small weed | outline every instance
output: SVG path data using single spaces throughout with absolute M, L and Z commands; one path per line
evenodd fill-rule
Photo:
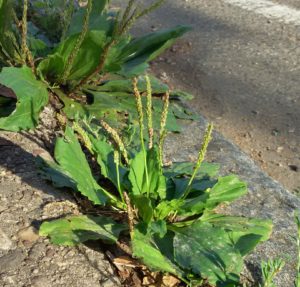
M 281 270 L 284 267 L 285 263 L 282 259 L 271 259 L 267 261 L 263 261 L 261 264 L 262 278 L 263 282 L 261 286 L 260 284 L 260 287 L 276 287 L 275 283 L 273 281 L 276 276 Z

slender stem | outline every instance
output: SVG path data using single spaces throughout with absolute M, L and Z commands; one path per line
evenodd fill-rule
M 166 126 L 168 113 L 169 105 L 169 92 L 167 92 L 164 97 L 163 100 L 164 103 L 163 106 L 160 122 L 159 141 L 159 155 L 160 165 L 162 168 L 163 164 L 163 148 L 164 142 L 166 135 Z
M 186 198 L 190 192 L 193 182 L 197 174 L 198 170 L 199 170 L 204 159 L 205 155 L 207 151 L 208 145 L 212 138 L 211 136 L 213 128 L 213 124 L 209 124 L 205 132 L 205 133 L 201 149 L 200 149 L 197 162 L 192 175 L 187 186 L 186 190 L 185 190 L 183 198 Z
M 143 137 L 144 125 L 143 106 L 142 104 L 141 95 L 138 88 L 138 82 L 137 78 L 134 78 L 133 81 L 133 89 L 136 100 L 136 105 L 138 114 L 140 130 L 140 136 L 141 148 L 143 152 L 144 158 L 145 175 L 146 179 L 147 194 L 148 198 L 150 194 L 149 181 L 148 171 L 147 162 L 147 155 L 144 143 L 144 135 Z

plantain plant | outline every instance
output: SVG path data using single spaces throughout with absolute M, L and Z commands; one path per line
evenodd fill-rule
M 196 164 L 188 162 L 174 163 L 170 166 L 163 166 L 163 147 L 169 98 L 168 92 L 163 98 L 159 130 L 153 129 L 152 116 L 152 102 L 150 80 L 145 81 L 148 83 L 146 101 L 144 105 L 135 79 L 133 83 L 139 126 L 139 149 L 127 149 L 116 131 L 104 121 L 102 121 L 102 130 L 96 130 L 90 125 L 88 120 L 78 121 L 71 125 L 67 125 L 63 137 L 58 139 L 55 148 L 55 161 L 42 163 L 42 175 L 59 187 L 68 187 L 88 198 L 100 210 L 101 206 L 110 207 L 112 213 L 126 214 L 122 220 L 117 221 L 103 215 L 91 214 L 77 215 L 42 223 L 39 234 L 49 237 L 54 244 L 72 246 L 88 240 L 102 240 L 107 243 L 116 244 L 120 237 L 129 236 L 132 256 L 139 259 L 152 270 L 173 274 L 190 286 L 199 286 L 203 280 L 214 286 L 232 286 L 238 283 L 243 264 L 243 257 L 253 250 L 258 243 L 269 238 L 272 228 L 271 221 L 218 214 L 215 209 L 220 205 L 231 202 L 246 194 L 246 184 L 233 175 L 217 177 L 219 165 L 203 162 L 207 147 L 211 139 L 212 125 L 208 125 Z M 84 147 L 92 156 L 98 164 L 97 170 L 91 170 L 78 138 Z M 102 176 L 96 180 L 94 173 L 98 174 L 100 170 Z M 142 111 L 146 110 L 146 117 Z

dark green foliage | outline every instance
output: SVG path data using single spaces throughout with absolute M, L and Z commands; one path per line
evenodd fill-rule
M 0 129 L 3 129 L 11 131 L 19 131 L 34 128 L 38 123 L 39 114 L 40 112 L 48 102 L 48 94 L 46 84 L 36 80 L 30 68 L 23 66 L 25 67 L 20 68 L 8 67 L 4 68 L 0 74 L 0 84 L 1 84 L 11 89 L 15 94 L 17 98 L 16 110 L 10 114 L 0 118 Z

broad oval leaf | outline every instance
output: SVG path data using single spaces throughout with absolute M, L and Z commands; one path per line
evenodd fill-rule
M 192 198 L 188 198 L 185 200 L 185 204 L 181 207 L 180 214 L 185 216 L 202 213 L 205 210 L 212 210 L 217 206 L 222 203 L 228 203 L 233 201 L 237 199 L 247 193 L 247 188 L 246 183 L 239 180 L 237 176 L 233 175 L 228 176 L 219 178 L 217 183 L 210 189 L 198 196 Z
M 205 278 L 213 285 L 220 285 L 226 283 L 238 282 L 243 262 L 242 256 L 240 255 L 239 250 L 235 249 L 227 232 L 220 228 L 214 227 L 207 223 L 196 222 L 190 226 L 182 228 L 177 228 L 173 230 L 175 232 L 174 241 L 174 248 L 175 260 L 182 269 L 189 270 L 205 279 Z
M 31 69 L 25 66 L 20 68 L 12 67 L 5 67 L 0 74 L 0 84 L 1 84 L 13 90 L 17 98 L 16 108 L 9 116 L 0 118 L 0 129 L 12 131 L 16 131 L 32 129 L 38 124 L 39 114 L 48 101 L 48 94 L 46 85 L 40 81 L 36 80 L 34 75 Z
M 232 241 L 235 245 L 235 248 L 238 249 L 241 255 L 244 256 L 255 248 L 258 243 L 268 240 L 271 236 L 273 225 L 271 220 L 259 219 L 234 216 L 228 216 L 219 214 L 215 214 L 205 213 L 200 220 L 211 224 L 215 227 L 222 228 L 228 232 Z
M 171 166 L 167 167 L 164 168 L 164 174 L 168 177 L 178 177 L 187 176 L 185 175 L 191 176 L 193 173 L 195 167 L 195 163 L 191 162 L 173 162 Z M 203 162 L 196 175 L 196 177 L 214 177 L 218 174 L 220 166 L 219 164 L 213 163 Z
M 126 225 L 117 223 L 112 219 L 108 217 L 102 216 L 86 216 L 82 215 L 80 216 L 71 216 L 66 218 L 45 222 L 41 225 L 39 233 L 42 236 L 49 236 L 52 243 L 60 245 L 73 246 L 86 241 L 91 240 L 97 240 L 101 239 L 107 243 L 116 243 L 121 232 L 127 229 Z
M 121 78 L 123 79 L 111 80 L 110 80 L 106 82 L 99 86 L 87 86 L 88 89 L 97 91 L 102 92 L 122 92 L 130 94 L 132 94 L 132 81 L 131 79 L 127 79 Z M 151 84 L 152 94 L 161 94 L 166 93 L 169 89 L 169 88 L 166 84 L 162 83 L 159 79 L 151 75 L 149 75 L 150 82 Z M 139 77 L 138 80 L 138 88 L 141 93 L 146 92 L 147 88 L 145 77 Z
M 147 225 L 141 223 L 136 225 L 134 229 L 132 240 L 132 244 L 133 256 L 138 258 L 151 269 L 157 271 L 162 271 L 180 275 L 182 273 L 178 269 L 167 257 L 162 254 L 160 250 L 156 248 L 153 240 L 150 235 L 147 231 Z

